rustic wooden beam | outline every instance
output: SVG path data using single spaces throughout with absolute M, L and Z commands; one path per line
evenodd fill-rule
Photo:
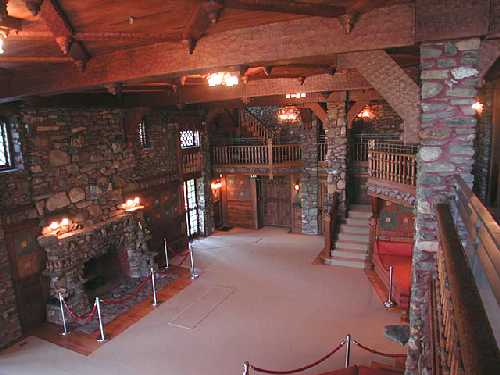
M 186 28 L 183 33 L 183 40 L 187 45 L 189 54 L 192 54 L 197 43 L 200 38 L 205 35 L 210 25 L 216 22 L 222 8 L 223 8 L 221 4 L 213 0 L 209 0 L 197 5 L 195 10 Z
M 3 27 L 8 29 L 21 30 L 22 28 L 22 20 L 14 17 L 6 16 L 0 20 L 0 27 Z
M 50 56 L 8 56 L 0 55 L 0 63 L 48 63 L 52 64 L 56 63 L 56 64 L 72 62 L 72 58 L 68 57 Z
M 169 43 L 138 47 L 95 57 L 88 62 L 85 74 L 75 74 L 74 68 L 69 66 L 55 70 L 47 70 L 42 76 L 37 72 L 15 75 L 10 91 L 0 86 L 0 100 L 6 101 L 29 95 L 59 93 L 101 86 L 108 83 L 121 82 L 152 77 L 176 76 L 197 72 L 248 65 L 266 66 L 276 62 L 289 62 L 310 57 L 324 57 L 351 51 L 378 49 L 414 45 L 413 26 L 414 13 L 412 5 L 402 5 L 388 9 L 378 9 L 360 17 L 355 30 L 349 34 L 344 34 L 340 25 L 336 19 L 325 18 L 320 22 L 314 18 L 302 18 L 289 21 L 230 31 L 207 36 L 201 39 L 194 54 L 189 56 L 181 46 L 174 46 Z
M 40 16 L 46 23 L 49 29 L 55 37 L 57 43 L 64 54 L 69 56 L 73 59 L 80 69 L 84 69 L 87 62 L 90 58 L 90 56 L 82 42 L 74 40 L 73 36 L 74 31 L 62 9 L 56 0 L 44 0 L 40 9 Z
M 303 105 L 304 108 L 308 108 L 313 112 L 315 116 L 319 118 L 323 124 L 327 124 L 328 120 L 328 115 L 325 109 L 318 103 L 307 103 Z
M 486 40 L 481 42 L 480 51 L 480 59 L 479 63 L 480 77 L 484 78 L 489 70 L 495 63 L 500 56 L 500 40 Z
M 180 33 L 151 33 L 129 32 L 76 32 L 72 34 L 72 39 L 80 41 L 117 41 L 146 42 L 150 43 L 157 42 L 164 42 L 181 43 L 182 38 Z M 39 31 L 21 30 L 23 31 L 13 32 L 9 35 L 9 40 L 22 41 L 54 40 L 54 36 L 52 32 L 48 31 Z
M 353 122 L 357 116 L 369 102 L 370 101 L 363 100 L 359 101 L 356 101 L 351 107 L 348 112 L 348 128 L 351 128 Z
M 291 2 L 287 0 L 224 0 L 224 7 L 229 8 L 257 11 L 266 11 L 304 15 L 326 17 L 337 17 L 346 13 L 346 9 L 344 7 L 321 4 L 303 3 Z

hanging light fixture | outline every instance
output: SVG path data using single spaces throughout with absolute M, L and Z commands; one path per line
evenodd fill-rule
M 365 119 L 369 119 L 373 117 L 374 116 L 373 113 L 368 106 L 364 108 L 357 116 L 359 118 Z
M 207 76 L 207 80 L 209 87 L 224 86 L 231 87 L 239 84 L 239 78 L 235 73 L 225 72 L 215 72 L 217 73 L 212 73 Z
M 290 123 L 290 124 L 299 122 L 300 116 L 300 111 L 297 107 L 293 106 L 289 106 L 287 107 L 279 108 L 277 116 L 280 123 Z
M 7 39 L 7 32 L 3 30 L 0 29 L 0 54 L 4 54 L 5 52 L 4 48 L 6 37 Z

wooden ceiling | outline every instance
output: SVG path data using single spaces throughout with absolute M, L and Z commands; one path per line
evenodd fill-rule
M 413 2 L 408 0 L 302 0 L 298 1 L 278 0 L 119 0 L 0 0 L 0 29 L 9 30 L 5 46 L 5 54 L 0 55 L 0 74 L 37 76 L 59 69 L 60 65 L 76 64 L 84 71 L 87 62 L 97 57 L 142 46 L 152 46 L 160 42 L 163 48 L 184 46 L 187 53 L 192 53 L 200 39 L 208 35 L 215 35 L 228 31 L 288 21 L 312 16 L 337 17 L 347 29 L 352 26 L 359 15 L 377 8 L 396 4 Z M 247 66 L 244 72 L 249 80 L 272 78 L 302 78 L 315 75 L 335 72 L 335 55 L 282 64 L 278 63 L 267 66 Z M 169 80 L 145 79 L 119 83 L 133 92 L 157 90 L 178 83 L 195 85 L 202 84 L 205 72 Z M 390 50 L 394 57 L 403 67 L 414 66 L 418 63 L 418 55 L 416 47 Z M 6 2 L 8 16 L 1 18 L 1 4 Z

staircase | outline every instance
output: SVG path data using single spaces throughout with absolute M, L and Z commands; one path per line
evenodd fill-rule
M 242 131 L 244 131 L 245 135 L 249 137 L 262 139 L 264 142 L 268 139 L 273 137 L 273 133 L 267 128 L 263 122 L 246 109 L 242 109 L 240 112 L 240 127 Z
M 330 257 L 324 259 L 325 264 L 365 269 L 365 262 L 368 255 L 369 237 L 369 220 L 371 216 L 371 207 L 368 205 L 351 205 L 348 211 L 348 216 L 345 223 L 341 224 L 339 233 Z

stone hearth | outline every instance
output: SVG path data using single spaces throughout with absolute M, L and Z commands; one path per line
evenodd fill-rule
M 69 306 L 78 314 L 83 314 L 90 311 L 91 302 L 84 285 L 87 280 L 83 277 L 85 265 L 89 260 L 101 257 L 112 249 L 118 253 L 117 259 L 120 263 L 119 267 L 124 276 L 132 278 L 139 278 L 147 276 L 153 263 L 153 253 L 149 252 L 146 241 L 147 236 L 143 229 L 143 218 L 140 212 L 123 214 L 98 224 L 58 236 L 52 235 L 39 237 L 38 242 L 47 254 L 47 273 L 50 279 L 49 300 L 47 306 L 47 321 L 54 323 L 61 323 L 60 311 L 58 301 L 58 292 L 62 293 Z

